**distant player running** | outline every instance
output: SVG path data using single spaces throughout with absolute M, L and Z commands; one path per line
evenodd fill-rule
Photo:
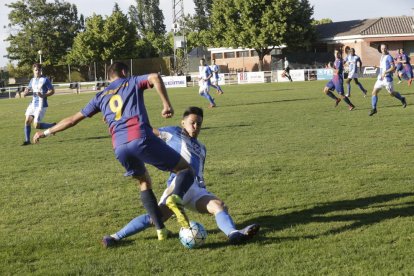
M 413 70 L 412 66 L 410 62 L 410 57 L 404 53 L 404 49 L 400 49 L 400 53 L 401 59 L 400 59 L 402 66 L 402 70 L 400 70 L 400 72 L 399 77 L 404 79 L 407 80 L 409 86 L 410 86 L 413 80 Z
M 181 123 L 182 128 L 177 126 L 154 129 L 154 133 L 162 139 L 177 152 L 181 154 L 190 164 L 193 169 L 196 173 L 196 177 L 192 186 L 184 196 L 183 202 L 188 209 L 202 213 L 208 213 L 214 215 L 217 224 L 220 230 L 229 238 L 229 242 L 235 244 L 241 243 L 250 239 L 259 231 L 260 226 L 257 224 L 250 225 L 241 230 L 237 230 L 224 202 L 214 195 L 206 190 L 203 173 L 206 154 L 206 147 L 197 140 L 203 120 L 203 109 L 196 107 L 189 107 L 184 113 Z M 111 247 L 117 245 L 120 240 L 142 231 L 153 225 L 148 214 L 144 214 L 135 218 L 131 221 L 118 232 L 110 236 L 105 236 L 102 241 L 103 247 Z M 176 185 L 176 174 L 171 174 L 167 182 L 167 188 L 164 193 L 159 204 L 162 211 L 164 220 L 170 218 L 172 214 L 166 206 L 164 202 Z
M 219 67 L 216 63 L 216 61 L 214 58 L 212 61 L 212 65 L 210 66 L 211 72 L 212 70 L 213 75 L 211 79 L 212 84 L 210 85 L 213 87 L 217 90 L 217 93 L 221 95 L 222 94 L 224 93 L 220 86 L 219 85 Z
M 333 78 L 326 85 L 323 91 L 328 97 L 332 98 L 335 102 L 335 107 L 337 107 L 340 102 L 342 97 L 342 99 L 349 105 L 349 110 L 352 111 L 355 107 L 351 102 L 348 97 L 344 95 L 343 80 L 343 61 L 341 57 L 341 53 L 339 51 L 335 51 L 335 61 L 333 67 L 334 72 L 333 73 Z M 332 93 L 335 89 L 340 96 L 341 98 L 338 98 Z
M 91 117 L 98 113 L 102 112 L 111 134 L 114 152 L 116 157 L 126 170 L 125 176 L 131 176 L 138 181 L 140 192 L 141 201 L 156 227 L 159 240 L 166 240 L 169 232 L 162 221 L 162 215 L 153 192 L 151 180 L 144 163 L 150 164 L 161 170 L 177 173 L 176 185 L 166 201 L 166 205 L 175 213 L 178 221 L 182 227 L 189 227 L 189 221 L 182 205 L 182 199 L 185 193 L 193 183 L 194 177 L 193 171 L 187 162 L 175 151 L 169 147 L 159 138 L 154 135 L 152 130 L 144 103 L 144 90 L 155 87 L 163 105 L 161 114 L 165 119 L 173 116 L 174 112 L 168 97 L 167 92 L 161 77 L 157 74 L 152 74 L 140 76 L 127 76 L 129 71 L 127 65 L 116 61 L 108 68 L 108 74 L 111 84 L 101 92 L 97 93 L 93 99 L 79 112 L 61 121 L 56 125 L 43 132 L 37 132 L 33 139 L 36 144 L 40 139 L 65 130 L 74 126 L 87 117 Z
M 395 69 L 394 59 L 389 55 L 388 48 L 386 44 L 381 44 L 379 50 L 382 54 L 380 60 L 380 71 L 373 89 L 372 94 L 372 109 L 368 116 L 372 116 L 377 113 L 377 109 L 378 95 L 379 91 L 383 88 L 387 90 L 390 95 L 396 98 L 401 101 L 401 102 L 404 109 L 407 105 L 405 97 L 401 96 L 398 92 L 394 91 L 393 80 L 392 76 Z
M 214 100 L 209 93 L 210 88 L 211 84 L 211 77 L 213 76 L 212 72 L 210 68 L 206 63 L 204 58 L 202 58 L 201 60 L 200 58 L 199 75 L 199 93 L 201 96 L 206 98 L 209 102 L 210 103 L 209 108 L 212 108 L 216 106 Z
M 25 113 L 25 124 L 24 131 L 25 139 L 22 146 L 30 145 L 30 138 L 31 128 L 32 122 L 36 129 L 46 129 L 52 127 L 55 123 L 45 123 L 41 122 L 45 115 L 46 111 L 48 107 L 48 102 L 47 98 L 53 95 L 55 91 L 53 86 L 48 78 L 42 75 L 42 65 L 38 63 L 34 63 L 32 67 L 34 77 L 30 81 L 28 86 L 25 90 L 23 95 L 25 96 L 31 91 L 33 92 L 33 96 L 32 100 L 27 109 Z
M 290 69 L 289 62 L 287 58 L 288 57 L 285 57 L 284 62 L 284 74 L 290 81 L 291 82 L 293 81 L 290 74 Z
M 399 80 L 398 84 L 401 83 L 402 79 L 401 81 L 400 73 L 401 75 L 403 70 L 402 58 L 401 49 L 398 49 L 397 52 L 397 54 L 394 59 L 395 60 L 396 70 L 397 76 Z
M 351 81 L 354 80 L 354 81 L 366 97 L 367 91 L 358 80 L 358 71 L 362 71 L 362 62 L 359 56 L 355 54 L 355 49 L 351 47 L 349 55 L 346 58 L 344 62 L 348 64 L 349 68 L 349 71 L 348 76 L 346 80 L 347 86 L 347 92 L 346 96 L 349 97 L 351 96 Z

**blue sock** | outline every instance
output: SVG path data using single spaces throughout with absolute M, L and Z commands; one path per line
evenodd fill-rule
M 40 129 L 47 129 L 57 124 L 55 123 L 40 123 L 39 126 Z
M 206 94 L 206 98 L 209 100 L 210 104 L 215 105 L 214 101 L 210 94 L 208 93 L 204 93 Z
M 31 141 L 30 140 L 31 126 L 29 125 L 28 127 L 27 124 L 24 128 L 25 140 L 27 142 Z
M 162 219 L 162 214 L 157 202 L 156 198 L 151 188 L 147 190 L 141 191 L 140 194 L 141 200 L 144 207 L 151 218 L 157 230 L 158 229 L 163 229 L 165 226 Z
M 234 223 L 231 217 L 228 213 L 227 211 L 222 211 L 218 213 L 217 213 L 215 217 L 217 225 L 222 232 L 223 232 L 228 236 L 231 232 L 236 230 Z
M 347 85 L 347 91 L 349 95 L 351 92 L 351 85 L 349 82 Z
M 378 97 L 376 96 L 372 96 L 371 100 L 372 102 L 372 109 L 376 109 L 378 100 Z
M 401 102 L 403 99 L 403 97 L 399 94 L 401 93 L 395 92 L 394 97 L 400 100 Z
M 135 218 L 132 220 L 119 231 L 115 234 L 120 238 L 118 239 L 122 239 L 130 236 L 140 232 L 151 226 L 150 217 L 148 214 L 144 214 Z
M 365 91 L 365 90 L 361 83 L 358 83 L 358 85 L 361 91 Z

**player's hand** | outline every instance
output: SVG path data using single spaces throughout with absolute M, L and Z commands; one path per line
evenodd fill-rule
M 37 93 L 38 97 L 43 99 L 47 97 L 43 94 L 44 93 L 39 92 Z
M 39 143 L 40 138 L 44 138 L 46 137 L 43 132 L 39 131 L 38 133 L 37 131 L 33 138 L 33 142 L 34 144 Z
M 170 118 L 173 117 L 174 113 L 174 111 L 172 107 L 170 106 L 166 106 L 168 107 L 164 107 L 161 114 L 162 116 L 162 117 L 166 118 Z

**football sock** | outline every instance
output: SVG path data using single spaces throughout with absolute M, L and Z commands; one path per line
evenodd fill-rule
M 39 126 L 40 129 L 47 129 L 57 124 L 55 123 L 40 123 Z
M 118 240 L 125 238 L 140 232 L 151 226 L 151 222 L 150 217 L 148 214 L 144 214 L 133 219 L 131 221 L 115 234 L 111 236 Z
M 337 97 L 331 92 L 333 91 L 329 91 L 326 95 L 331 98 L 335 100 L 337 100 Z
M 151 218 L 157 230 L 158 229 L 163 229 L 165 226 L 162 220 L 162 216 L 161 211 L 158 206 L 157 201 L 153 192 L 151 188 L 147 190 L 141 191 L 140 196 L 141 196 L 141 200 L 144 206 L 144 207 Z
M 215 103 L 213 99 L 209 93 L 205 93 L 205 97 L 209 100 L 210 104 L 215 105 Z
M 26 142 L 30 142 L 30 138 L 31 128 L 30 124 L 29 126 L 25 125 L 24 129 L 25 139 Z
M 356 84 L 358 85 L 361 91 L 365 91 L 365 90 L 361 83 Z
M 351 92 L 351 85 L 349 82 L 347 85 L 347 91 L 349 95 Z
M 348 97 L 344 97 L 343 101 L 344 100 L 348 105 L 353 105 L 349 99 Z
M 177 173 L 175 181 L 175 185 L 172 194 L 178 195 L 181 199 L 183 198 L 185 193 L 186 193 L 193 183 L 194 181 L 194 175 L 192 169 L 188 168 Z
M 231 217 L 228 213 L 228 212 L 223 210 L 215 215 L 216 222 L 219 229 L 227 236 L 232 232 L 236 230 L 234 223 Z
M 395 92 L 394 97 L 400 100 L 401 102 L 403 99 L 403 97 L 399 94 L 401 93 Z
M 372 104 L 372 109 L 376 109 L 378 100 L 378 97 L 376 96 L 372 96 L 371 100 Z

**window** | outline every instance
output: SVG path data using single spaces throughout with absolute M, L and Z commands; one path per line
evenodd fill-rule
M 235 53 L 233 52 L 228 52 L 225 54 L 226 58 L 235 58 Z
M 223 57 L 223 53 L 215 53 L 213 56 L 214 59 L 222 59 Z

